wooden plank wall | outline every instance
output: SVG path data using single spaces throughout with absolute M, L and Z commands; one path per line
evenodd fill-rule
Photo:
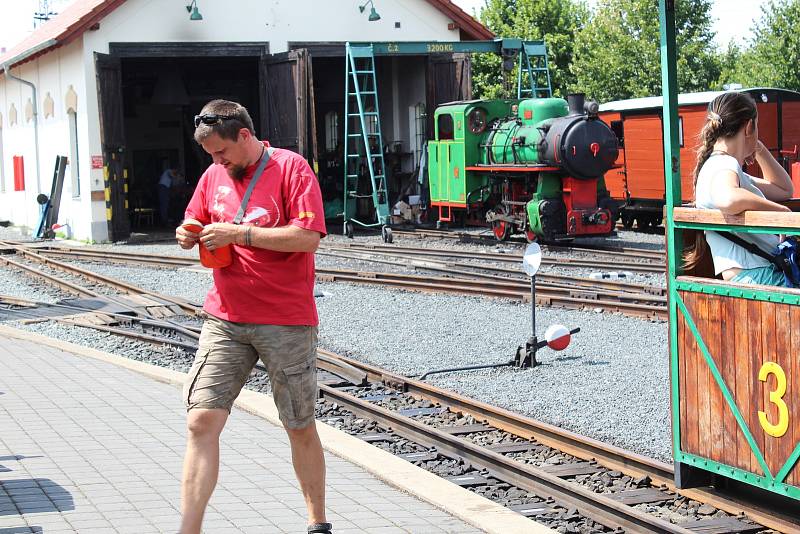
M 679 292 L 721 374 L 766 461 L 773 476 L 782 468 L 800 440 L 800 307 L 782 304 L 687 292 Z M 681 450 L 761 475 L 763 471 L 751 450 L 708 366 L 682 314 L 678 312 L 678 329 Z M 786 434 L 777 438 L 766 433 L 759 422 L 758 411 L 764 411 L 772 425 L 778 422 L 778 407 L 769 401 L 770 392 L 776 389 L 777 378 L 771 374 L 764 383 L 758 380 L 759 371 L 765 362 L 776 362 L 786 374 L 786 392 L 782 399 L 788 407 L 789 425 Z M 790 485 L 800 486 L 800 467 L 796 464 L 784 482 Z

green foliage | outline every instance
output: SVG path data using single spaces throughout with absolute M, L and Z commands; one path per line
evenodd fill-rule
M 594 12 L 590 12 L 582 0 L 485 0 L 479 19 L 499 37 L 546 40 L 554 95 L 563 97 L 570 92 L 579 91 L 600 102 L 661 94 L 660 40 L 657 3 L 653 0 L 599 0 Z M 766 86 L 800 90 L 800 0 L 771 0 L 762 9 L 762 15 L 745 47 L 732 42 L 719 51 L 713 42 L 711 0 L 676 1 L 676 21 L 678 88 L 681 93 L 723 89 L 725 83 L 739 83 L 746 87 Z M 500 58 L 493 54 L 478 54 L 473 57 L 473 94 L 479 98 L 503 98 L 516 95 L 516 67 L 504 77 Z
M 486 4 L 482 9 L 479 16 L 480 20 L 499 37 L 518 38 L 526 40 L 539 40 L 544 39 L 547 45 L 552 87 L 555 96 L 566 96 L 568 87 L 574 84 L 575 76 L 570 72 L 569 64 L 573 55 L 574 36 L 588 19 L 588 11 L 582 2 L 574 0 L 486 0 Z M 473 84 L 475 96 L 481 98 L 498 98 L 516 96 L 516 62 L 514 71 L 508 72 L 504 81 L 500 58 L 493 54 L 478 54 L 473 59 Z
M 575 56 L 570 68 L 577 79 L 570 89 L 585 92 L 591 98 L 604 101 L 658 95 L 661 89 L 660 48 L 658 11 L 652 0 L 602 0 L 591 20 L 575 38 Z M 676 2 L 676 25 L 679 92 L 690 92 L 708 90 L 718 82 L 721 64 L 714 51 L 710 0 L 694 0 L 690 2 Z
M 740 83 L 746 87 L 776 87 L 796 90 L 800 90 L 800 29 L 800 0 L 772 0 L 762 8 L 762 14 L 748 43 L 749 47 L 741 53 L 738 63 L 727 71 L 723 70 L 721 82 L 731 81 Z

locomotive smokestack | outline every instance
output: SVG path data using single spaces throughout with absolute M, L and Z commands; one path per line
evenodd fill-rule
M 584 107 L 585 97 L 584 93 L 574 93 L 567 96 L 568 107 L 569 111 L 569 116 L 582 115 L 584 114 Z

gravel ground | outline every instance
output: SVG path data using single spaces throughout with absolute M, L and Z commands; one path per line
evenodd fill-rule
M 570 347 L 560 354 L 544 348 L 538 355 L 541 366 L 526 370 L 508 368 L 432 375 L 429 380 L 435 384 L 661 460 L 671 460 L 667 323 L 626 317 L 616 314 L 546 308 L 537 309 L 537 332 L 541 336 L 548 325 L 555 323 L 581 328 Z M 425 370 L 508 361 L 518 345 L 523 344 L 530 334 L 530 306 L 500 299 L 426 294 L 346 284 L 322 283 L 317 286 L 324 296 L 317 299 L 321 323 L 320 342 L 322 347 L 408 375 L 421 375 Z M 178 284 L 174 270 L 129 267 L 115 264 L 82 263 L 88 269 L 200 304 L 211 282 L 209 274 L 180 269 Z M 0 280 L 0 293 L 50 302 L 60 296 L 39 286 L 30 289 L 23 278 L 6 270 Z M 663 236 L 620 231 L 619 235 L 603 240 L 608 244 L 656 249 L 663 244 Z M 183 251 L 172 243 L 135 245 L 102 245 L 98 248 L 194 256 L 196 251 Z M 59 327 L 59 337 L 85 340 L 108 351 L 116 348 L 107 336 Z M 494 250 L 483 244 L 462 244 L 441 240 L 412 240 L 403 238 L 395 243 L 470 250 Z M 365 267 L 364 262 L 319 257 L 319 266 L 346 268 Z M 0 229 L 0 238 L 21 238 L 11 229 Z M 381 242 L 377 236 L 358 238 L 357 242 Z M 340 236 L 328 236 L 329 243 L 349 241 Z M 516 253 L 522 245 L 500 245 Z M 31 325 L 47 331 L 48 325 Z M 164 362 L 165 354 L 154 354 Z

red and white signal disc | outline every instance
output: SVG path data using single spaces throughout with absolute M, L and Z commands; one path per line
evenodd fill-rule
M 555 324 L 548 327 L 545 333 L 545 337 L 548 347 L 556 351 L 564 350 L 570 343 L 571 339 L 571 335 L 569 330 L 564 325 Z

